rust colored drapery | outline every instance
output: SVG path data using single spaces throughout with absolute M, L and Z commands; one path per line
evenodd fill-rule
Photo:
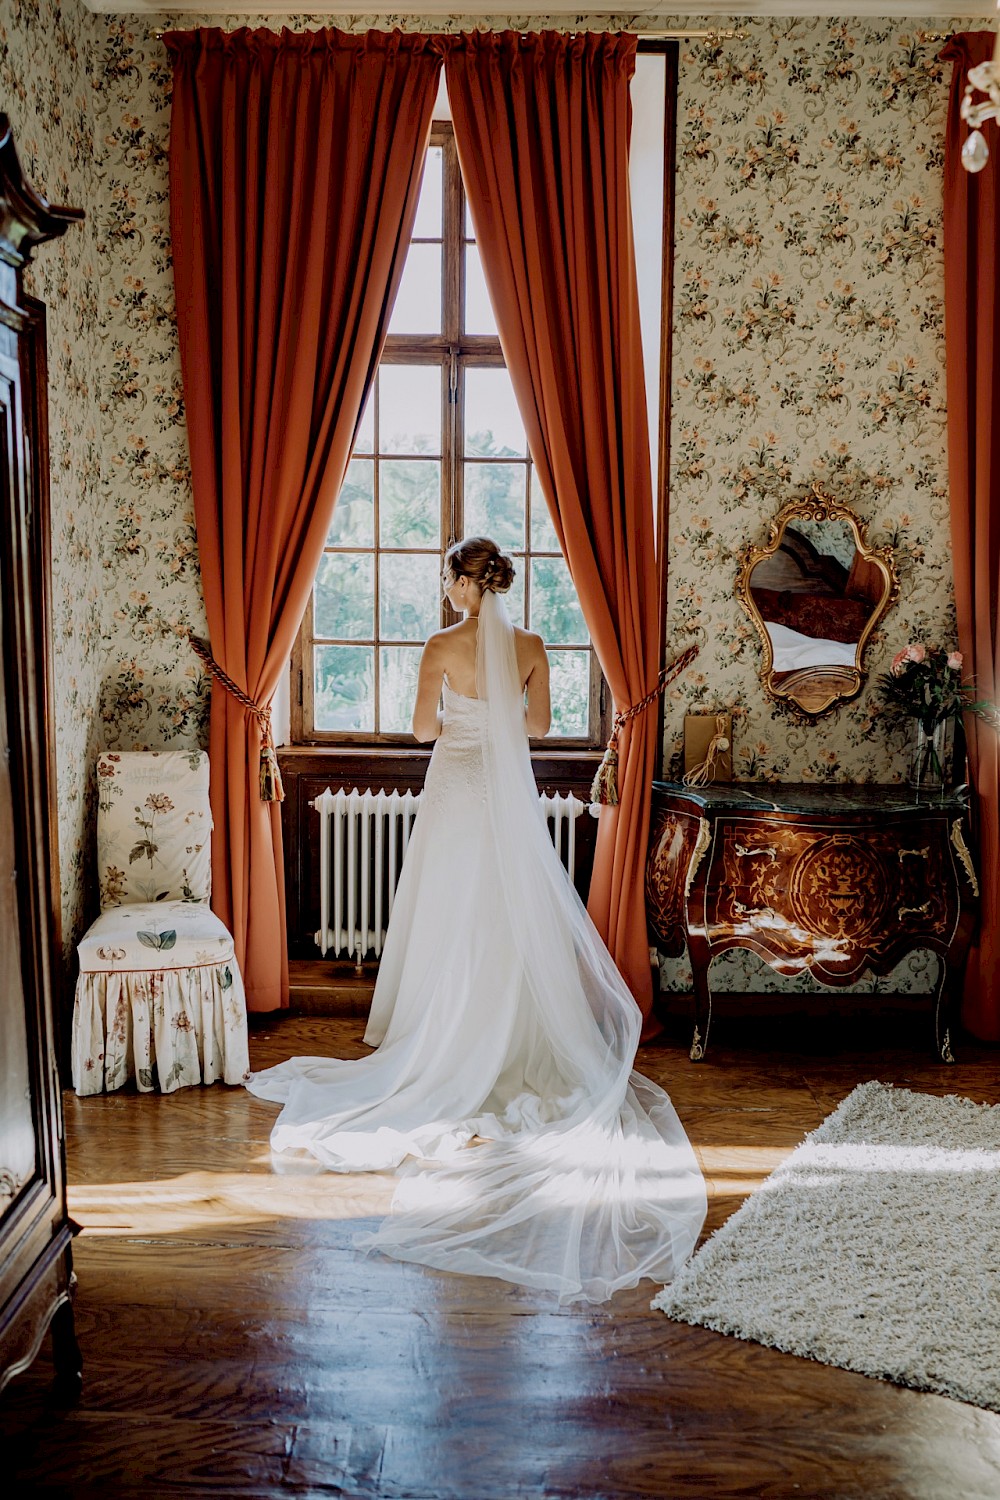
M 940 55 L 954 63 L 946 134 L 944 200 L 945 320 L 951 525 L 958 634 L 967 672 L 974 676 L 976 696 L 1000 703 L 1000 416 L 1000 300 L 998 243 L 1000 239 L 1000 131 L 990 123 L 983 128 L 992 153 L 984 171 L 971 175 L 961 167 L 960 152 L 968 131 L 958 114 L 968 69 L 991 57 L 995 38 L 993 31 L 954 35 Z M 967 743 L 978 814 L 982 922 L 967 965 L 963 1019 L 977 1037 L 1000 1041 L 1000 756 L 996 729 L 966 714 Z
M 332 29 L 307 33 L 207 30 L 166 35 L 174 66 L 170 154 L 171 230 L 177 310 L 199 555 L 212 654 L 237 687 L 262 708 L 270 703 L 301 622 L 381 348 L 410 237 L 441 61 L 432 39 L 397 32 L 351 35 Z M 288 987 L 280 808 L 260 798 L 258 771 L 261 731 L 256 715 L 213 681 L 210 738 L 214 908 L 233 933 L 251 1010 L 269 1010 L 287 1002 Z
M 514 33 L 477 33 L 446 40 L 445 67 L 458 153 L 501 340 L 535 465 L 595 648 L 618 708 L 640 701 L 657 680 L 657 585 L 649 443 L 628 177 L 629 89 L 636 49 L 635 37 L 550 32 L 524 37 Z M 589 911 L 652 1028 L 652 993 L 644 897 L 644 872 L 657 723 L 655 708 L 626 727 L 619 744 L 619 807 L 602 808 Z

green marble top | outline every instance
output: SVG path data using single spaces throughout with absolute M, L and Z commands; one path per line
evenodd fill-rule
M 767 813 L 862 815 L 942 811 L 960 816 L 968 807 L 969 789 L 965 785 L 919 792 L 904 784 L 824 784 L 768 782 L 722 783 L 695 788 L 668 781 L 653 781 L 654 795 L 681 796 L 707 812 L 737 811 Z

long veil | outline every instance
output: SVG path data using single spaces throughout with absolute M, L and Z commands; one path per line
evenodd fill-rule
M 646 1277 L 668 1283 L 693 1249 L 705 1216 L 705 1181 L 667 1094 L 632 1068 L 641 1026 L 641 1014 L 552 847 L 540 807 L 529 755 L 513 628 L 502 600 L 487 590 L 478 617 L 477 692 L 486 705 L 481 729 L 491 850 L 522 975 L 522 992 L 533 1047 L 549 1056 L 551 1081 L 534 1129 L 471 1145 L 441 1163 L 408 1163 L 402 1170 L 389 1218 L 362 1243 L 395 1257 L 556 1291 L 562 1301 L 600 1301 Z

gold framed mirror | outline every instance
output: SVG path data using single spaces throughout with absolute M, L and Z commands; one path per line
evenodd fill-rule
M 767 696 L 797 714 L 812 720 L 858 695 L 865 680 L 864 656 L 871 634 L 900 594 L 891 547 L 873 548 L 867 544 L 865 525 L 850 507 L 832 499 L 815 485 L 807 496 L 787 503 L 770 522 L 765 545 L 748 544 L 741 553 L 736 593 L 759 635 L 764 650 L 759 673 Z

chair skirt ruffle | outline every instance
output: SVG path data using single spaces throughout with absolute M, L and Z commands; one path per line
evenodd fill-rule
M 232 960 L 177 969 L 81 973 L 77 984 L 72 1027 L 72 1079 L 77 1094 L 88 1095 L 118 1089 L 134 1076 L 138 1090 L 168 1093 L 187 1086 L 222 1081 L 239 1085 L 249 1073 L 249 1061 L 245 993 L 237 964 Z

